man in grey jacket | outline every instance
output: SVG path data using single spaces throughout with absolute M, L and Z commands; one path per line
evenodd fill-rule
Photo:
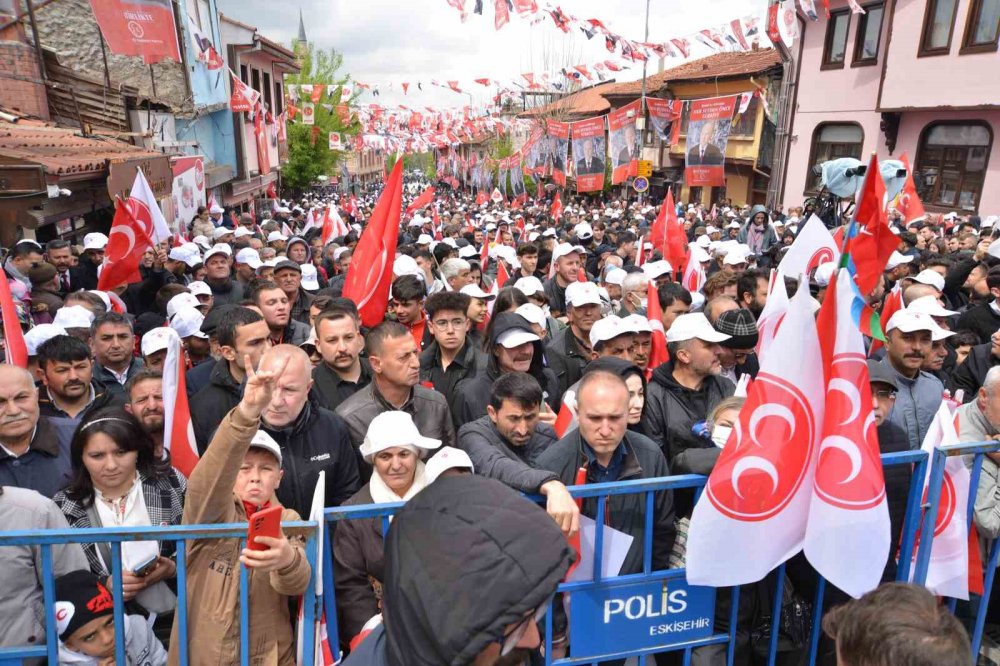
M 41 582 L 42 572 L 41 548 L 37 546 L 13 546 L 0 548 L 0 568 L 4 573 L 4 593 L 0 597 L 0 648 L 9 647 L 44 646 L 46 641 L 43 590 Z M 10 486 L 0 486 L 0 531 L 59 529 L 69 529 L 67 521 L 57 506 L 50 500 L 32 490 Z M 80 569 L 88 570 L 88 562 L 79 543 L 52 546 L 53 573 L 55 577 Z
M 527 373 L 511 372 L 503 375 L 493 383 L 486 416 L 463 425 L 458 432 L 459 446 L 467 452 L 473 462 L 476 474 L 497 480 L 520 492 L 541 494 L 547 498 L 546 509 L 566 533 L 575 533 L 579 527 L 579 509 L 563 483 L 554 472 L 536 468 L 536 462 L 540 454 L 558 439 L 551 425 L 540 422 L 540 410 L 543 398 L 542 390 L 536 379 Z

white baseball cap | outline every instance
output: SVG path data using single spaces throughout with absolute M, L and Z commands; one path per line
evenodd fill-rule
M 959 314 L 958 312 L 949 310 L 943 307 L 934 295 L 927 295 L 913 300 L 905 309 L 915 312 L 922 312 L 932 317 L 947 318 Z
M 924 269 L 916 275 L 913 279 L 917 282 L 934 287 L 936 289 L 940 292 L 944 290 L 945 284 L 944 278 L 937 272 L 931 269 Z
M 99 232 L 94 232 L 84 235 L 84 250 L 90 250 L 92 249 L 101 250 L 105 248 L 109 241 L 108 236 Z
M 546 316 L 543 310 L 533 303 L 527 303 L 518 307 L 514 310 L 515 314 L 519 314 L 523 317 L 530 323 L 545 327 L 546 323 Z
M 633 333 L 652 333 L 653 331 L 652 326 L 647 317 L 636 314 L 632 314 L 621 319 L 625 329 Z
M 641 268 L 649 279 L 654 280 L 666 274 L 670 274 L 673 270 L 671 264 L 665 260 L 658 260 L 644 264 Z
M 738 247 L 727 252 L 723 261 L 723 265 L 735 265 L 747 263 L 748 257 L 741 248 Z
M 668 342 L 679 342 L 694 339 L 698 339 L 710 343 L 718 343 L 730 339 L 729 335 L 717 331 L 710 323 L 704 313 L 689 313 L 677 316 L 666 335 Z
M 586 250 L 581 246 L 568 243 L 562 243 L 557 245 L 553 252 L 552 261 L 554 262 L 564 256 L 574 253 L 585 254 Z
M 206 236 L 202 235 L 198 235 L 193 238 L 192 241 L 195 245 L 197 245 L 206 250 L 211 248 L 212 244 Z
M 209 209 L 210 214 L 220 214 L 224 213 L 224 209 L 216 204 L 215 204 L 211 206 L 210 211 Z
M 939 327 L 930 315 L 925 312 L 904 308 L 894 313 L 885 326 L 885 333 L 898 329 L 903 332 L 913 332 L 923 330 L 934 332 Z
M 592 347 L 596 346 L 599 342 L 607 342 L 623 335 L 632 335 L 632 331 L 624 327 L 621 317 L 613 315 L 599 320 L 594 323 L 589 335 L 590 342 Z
M 588 222 L 582 222 L 573 227 L 577 237 L 582 240 L 586 240 L 593 237 L 593 228 Z
M 54 319 L 52 323 L 65 329 L 78 328 L 89 328 L 95 317 L 91 310 L 83 306 L 77 305 L 65 306 L 57 310 Z
M 197 308 L 202 305 L 193 293 L 185 292 L 181 292 L 170 299 L 166 306 L 167 319 L 172 318 L 179 310 L 185 307 Z
M 465 259 L 478 257 L 479 253 L 473 245 L 467 245 L 458 249 L 458 254 L 459 258 Z
M 224 243 L 219 243 L 212 246 L 212 248 L 207 251 L 204 256 L 204 262 L 207 262 L 212 256 L 220 254 L 230 257 L 232 256 L 232 251 L 229 245 Z
M 567 306 L 578 307 L 590 304 L 601 305 L 601 298 L 597 287 L 594 283 L 577 281 L 568 285 L 565 291 L 565 298 Z
M 550 228 L 543 231 L 541 235 L 544 237 L 554 237 L 558 234 L 554 228 Z
M 318 280 L 318 272 L 316 266 L 308 262 L 301 265 L 301 269 L 302 276 L 300 285 L 308 291 L 317 291 L 320 287 Z
M 238 226 L 233 232 L 234 238 L 239 238 L 248 236 L 252 236 L 254 233 L 253 231 L 243 226 Z
M 170 327 L 175 330 L 181 339 L 193 336 L 203 339 L 207 339 L 208 335 L 201 331 L 201 327 L 204 321 L 204 315 L 199 311 L 193 307 L 181 306 L 170 319 Z
M 207 283 L 203 281 L 194 281 L 186 285 L 190 292 L 190 293 L 196 296 L 211 296 L 212 293 L 211 289 Z
M 497 344 L 509 349 L 517 347 L 527 343 L 541 340 L 537 335 L 529 330 L 521 328 L 513 328 L 502 333 L 497 340 Z
M 434 239 L 430 235 L 426 234 L 420 234 L 416 242 L 417 245 L 428 245 L 432 243 Z
M 258 251 L 252 248 L 247 247 L 242 249 L 236 254 L 235 263 L 248 265 L 251 269 L 255 270 L 261 266 L 262 264 Z
M 493 300 L 496 296 L 483 291 L 478 285 L 474 284 L 463 286 L 460 293 L 482 300 Z
M 150 330 L 141 337 L 140 348 L 141 353 L 144 357 L 169 348 L 172 338 L 179 338 L 180 337 L 175 330 L 166 326 L 160 326 Z
M 219 226 L 214 229 L 213 233 L 213 237 L 216 241 L 227 235 L 233 234 L 234 230 L 224 226 Z
M 441 474 L 450 469 L 468 469 L 470 473 L 474 473 L 474 466 L 469 456 L 464 450 L 447 446 L 441 448 L 437 453 L 426 462 L 424 473 L 425 480 L 427 484 L 433 483 Z
M 249 447 L 263 449 L 272 454 L 276 459 L 280 467 L 282 464 L 282 456 L 280 447 L 276 441 L 266 432 L 262 429 L 259 429 L 250 441 Z
M 885 269 L 886 271 L 891 270 L 902 264 L 913 262 L 914 258 L 912 255 L 904 255 L 894 250 L 888 260 Z
M 532 296 L 539 293 L 544 293 L 544 287 L 541 281 L 537 277 L 531 276 L 519 278 L 513 286 L 527 296 Z
M 708 235 L 703 235 L 698 237 L 695 241 L 695 245 L 700 248 L 706 249 L 711 245 L 712 241 Z
M 267 237 L 267 242 L 270 243 L 278 241 L 285 241 L 288 237 L 281 233 L 281 231 L 276 230 L 269 233 Z
M 365 460 L 370 463 L 378 452 L 395 447 L 409 448 L 419 454 L 428 451 L 439 448 L 442 440 L 425 437 L 420 434 L 409 413 L 400 411 L 387 411 L 378 415 L 370 422 L 363 442 L 360 447 L 360 452 Z
M 34 326 L 24 334 L 24 339 L 29 357 L 37 355 L 39 346 L 51 339 L 59 335 L 67 335 L 67 332 L 63 326 L 52 323 L 45 323 Z
M 612 284 L 621 286 L 628 274 L 625 270 L 615 267 L 607 271 L 604 280 L 604 284 Z

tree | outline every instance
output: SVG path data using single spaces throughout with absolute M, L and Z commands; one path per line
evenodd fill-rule
M 344 122 L 337 112 L 337 106 L 342 103 L 347 104 L 350 100 L 342 98 L 342 86 L 350 80 L 348 75 L 341 76 L 337 73 L 342 64 L 342 56 L 333 49 L 326 51 L 309 44 L 306 48 L 293 42 L 293 49 L 300 58 L 301 70 L 298 74 L 285 76 L 285 84 L 321 84 L 335 89 L 331 98 L 325 94 L 315 107 L 314 124 L 310 126 L 297 122 L 288 125 L 288 161 L 281 172 L 284 185 L 293 189 L 309 188 L 321 175 L 336 176 L 337 165 L 347 156 L 344 150 L 329 150 L 329 133 L 334 132 L 342 133 L 343 143 L 360 132 L 360 124 L 355 115 L 351 114 L 348 122 Z

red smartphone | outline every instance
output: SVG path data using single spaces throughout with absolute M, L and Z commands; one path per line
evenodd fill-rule
M 250 550 L 267 550 L 269 546 L 255 541 L 255 537 L 260 536 L 264 536 L 278 538 L 280 530 L 280 524 L 283 507 L 279 506 L 275 506 L 255 513 L 249 520 L 247 543 Z

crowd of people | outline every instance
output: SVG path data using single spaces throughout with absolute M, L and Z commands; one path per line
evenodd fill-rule
M 339 523 L 332 538 L 339 636 L 352 664 L 526 664 L 537 658 L 539 618 L 574 556 L 563 537 L 578 533 L 581 515 L 596 518 L 597 500 L 574 501 L 568 485 L 710 473 L 744 405 L 736 384 L 757 373 L 758 321 L 768 299 L 769 269 L 778 265 L 812 212 L 812 202 L 786 213 L 761 206 L 678 206 L 692 260 L 707 276 L 699 291 L 685 289 L 679 272 L 646 239 L 660 207 L 611 197 L 568 198 L 556 219 L 549 198 L 514 208 L 443 188 L 428 207 L 402 217 L 385 320 L 368 328 L 343 292 L 355 249 L 380 193 L 377 186 L 347 203 L 346 195 L 275 202 L 271 215 L 232 214 L 216 206 L 201 211 L 185 231 L 192 241 L 150 248 L 141 265 L 141 281 L 96 291 L 108 236 L 88 232 L 82 243 L 18 241 L 3 263 L 28 347 L 28 368 L 0 364 L 0 530 L 232 523 L 279 504 L 286 522 L 308 516 L 321 471 L 326 507 L 407 502 L 386 536 L 378 518 Z M 881 451 L 918 450 L 942 399 L 958 400 L 962 441 L 980 441 L 1000 436 L 1000 239 L 1000 219 L 948 215 L 906 224 L 894 213 L 891 224 L 900 242 L 869 302 L 885 312 L 886 343 L 872 346 L 868 370 Z M 126 605 L 125 644 L 131 663 L 178 662 L 176 543 L 149 541 L 122 544 L 122 581 L 111 581 L 113 552 L 102 542 L 53 549 L 57 604 L 61 662 L 113 664 L 112 593 L 121 587 Z M 295 644 L 289 601 L 304 591 L 310 575 L 300 534 L 283 534 L 242 550 L 238 539 L 195 540 L 186 551 L 189 663 L 237 663 L 239 651 L 239 565 L 250 568 L 250 663 L 294 664 Z M 893 643 L 897 658 L 871 662 L 858 644 L 866 630 L 850 612 L 828 613 L 822 663 L 837 663 L 836 649 L 849 644 L 855 664 L 967 664 L 969 643 L 962 629 L 905 587 L 857 603 L 874 624 L 894 598 L 914 604 L 914 617 L 896 617 L 922 638 Z M 693 493 L 659 491 L 648 506 L 642 494 L 609 497 L 603 522 L 634 538 L 619 573 L 642 573 L 647 524 L 652 529 L 652 569 L 683 566 Z M 0 548 L 6 593 L 0 601 L 0 646 L 44 645 L 46 632 L 37 549 Z M 200 460 L 188 479 L 175 469 L 164 443 L 163 367 L 174 337 L 183 343 L 191 418 Z M 776 578 L 774 573 L 739 596 L 736 663 L 759 663 Z M 987 457 L 976 499 L 975 522 L 984 539 L 1000 535 L 1000 466 Z M 812 598 L 817 576 L 802 558 L 794 558 L 784 580 L 789 609 Z M 898 543 L 909 487 L 909 471 L 886 470 L 893 538 Z M 318 219 L 327 205 L 339 205 L 351 231 L 324 244 Z M 819 264 L 802 284 L 788 280 L 788 292 L 808 288 L 819 307 L 835 265 Z M 798 663 L 807 648 L 807 637 L 782 630 L 780 663 Z M 659 312 L 669 356 L 654 366 L 652 312 Z M 558 655 L 574 653 L 563 612 L 553 620 Z M 725 664 L 725 645 L 696 649 L 692 664 Z M 715 628 L 728 631 L 729 597 L 720 590 Z M 542 495 L 542 510 L 516 493 Z M 895 580 L 895 560 L 890 556 L 883 580 Z M 989 598 L 991 623 L 1000 617 L 1000 604 Z M 831 608 L 848 600 L 831 589 Z M 507 284 L 495 284 L 501 263 Z

